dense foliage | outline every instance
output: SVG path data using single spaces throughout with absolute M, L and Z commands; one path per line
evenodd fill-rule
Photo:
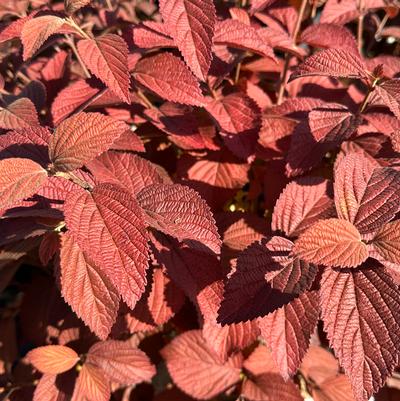
M 400 111 L 399 6 L 395 0 L 158 0 L 1 0 L 0 11 L 0 399 L 14 401 L 189 401 L 194 399 L 228 401 L 367 401 L 373 395 L 377 401 L 400 399 L 400 272 Z

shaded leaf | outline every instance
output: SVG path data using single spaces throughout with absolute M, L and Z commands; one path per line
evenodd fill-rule
M 368 252 L 366 244 L 362 242 L 360 233 L 354 225 L 345 220 L 332 218 L 325 220 L 321 220 L 302 233 L 295 243 L 294 252 L 300 258 L 310 263 L 321 264 L 325 266 L 348 267 L 354 267 L 358 266 L 368 258 Z
M 399 78 L 395 79 L 392 79 L 384 82 L 380 85 L 376 86 L 375 91 L 378 95 L 382 101 L 391 111 L 397 118 L 400 118 L 400 79 Z
M 79 10 L 81 8 L 87 5 L 92 1 L 90 0 L 64 0 L 64 8 L 67 13 L 72 14 Z
M 99 401 L 109 401 L 111 394 L 111 388 L 109 381 L 102 370 L 92 364 L 85 362 L 80 372 L 77 380 L 75 386 L 73 395 L 71 401 L 82 401 L 82 399 L 86 400 Z
M 399 220 L 385 224 L 378 232 L 377 232 L 373 239 L 372 244 L 374 248 L 379 254 L 383 259 L 391 263 L 400 264 L 400 221 Z
M 4 107 L 0 107 L 0 128 L 7 129 L 19 129 L 23 128 L 36 127 L 40 125 L 39 122 L 38 117 L 35 106 L 30 99 L 24 97 L 16 100 L 10 104 Z

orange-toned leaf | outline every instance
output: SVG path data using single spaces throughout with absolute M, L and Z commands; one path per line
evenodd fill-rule
M 36 127 L 40 125 L 39 122 L 37 112 L 35 107 L 31 100 L 27 98 L 21 98 L 16 100 L 8 105 L 4 107 L 0 107 L 0 128 L 9 129 L 19 129 L 23 128 Z

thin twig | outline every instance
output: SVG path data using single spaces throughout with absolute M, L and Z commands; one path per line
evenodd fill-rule
M 144 104 L 144 106 L 148 108 L 152 108 L 154 109 L 155 107 L 142 91 L 139 89 L 137 89 L 136 92 L 137 96 L 141 99 Z
M 79 54 L 75 44 L 74 40 L 71 36 L 67 35 L 66 36 L 67 41 L 66 42 L 72 50 L 83 71 L 86 78 L 90 78 L 91 76 L 90 72 L 88 70 Z
M 285 55 L 285 62 L 284 67 L 281 78 L 280 86 L 278 92 L 277 103 L 278 105 L 282 103 L 283 98 L 285 90 L 288 72 L 291 56 L 288 52 Z M 292 34 L 293 43 L 296 44 L 298 35 L 299 34 L 303 18 L 308 2 L 308 0 L 302 0 L 295 27 Z
M 373 93 L 378 82 L 379 78 L 375 78 L 372 84 L 369 88 L 367 93 L 364 98 L 363 101 L 360 106 L 358 111 L 360 114 L 364 112 L 367 106 L 372 94 Z
M 234 83 L 237 84 L 239 80 L 240 74 L 242 64 L 243 63 L 239 62 L 236 67 L 235 74 Z
M 90 98 L 75 110 L 68 114 L 69 117 L 72 114 L 77 114 L 83 111 L 88 107 L 95 101 L 101 97 L 108 89 L 109 88 L 105 87 L 97 92 L 95 95 Z
M 375 35 L 375 40 L 378 41 L 381 39 L 381 34 L 388 20 L 390 14 L 386 13 L 376 31 L 374 37 Z
M 358 18 L 357 35 L 357 41 L 358 49 L 361 56 L 363 53 L 363 33 L 364 13 L 364 4 L 363 0 L 359 0 L 358 8 L 360 14 Z

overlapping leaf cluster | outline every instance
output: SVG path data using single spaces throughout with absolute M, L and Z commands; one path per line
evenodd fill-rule
M 391 400 L 398 396 L 400 356 L 400 77 L 398 3 L 386 0 L 339 0 L 317 1 L 255 0 L 238 2 L 217 0 L 53 0 L 5 0 L 0 6 L 0 386 L 5 400 L 61 401 L 194 400 L 300 401 L 312 397 L 315 401 Z

